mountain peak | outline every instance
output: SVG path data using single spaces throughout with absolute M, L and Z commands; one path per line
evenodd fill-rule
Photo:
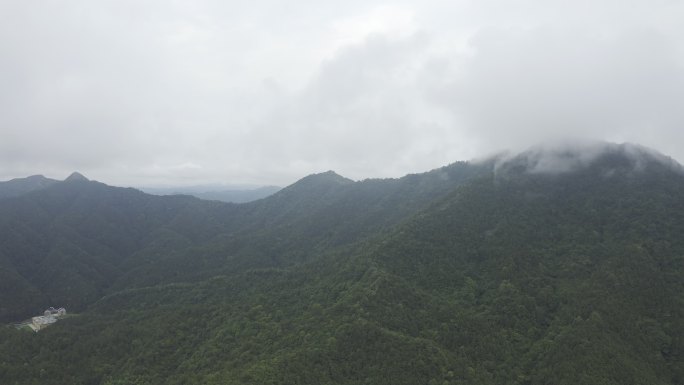
M 278 194 L 279 196 L 283 196 L 294 193 L 299 194 L 312 194 L 316 195 L 335 190 L 340 186 L 347 185 L 355 182 L 352 180 L 344 177 L 332 171 L 325 172 L 309 175 L 299 180 L 293 184 L 281 190 Z
M 312 174 L 303 178 L 295 184 L 303 183 L 301 182 L 308 183 L 345 184 L 354 182 L 352 180 L 344 177 L 331 170 L 324 172 L 320 173 Z
M 78 172 L 74 172 L 66 178 L 65 181 L 71 182 L 72 181 L 89 181 L 89 179 L 85 177 L 85 176 Z

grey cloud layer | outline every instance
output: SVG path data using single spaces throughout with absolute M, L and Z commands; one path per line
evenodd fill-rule
M 136 185 L 222 182 L 284 184 L 311 172 L 333 169 L 352 178 L 401 175 L 508 148 L 522 148 L 544 140 L 572 137 L 638 142 L 683 160 L 684 96 L 684 34 L 676 14 L 684 15 L 682 2 L 662 1 L 594 2 L 569 6 L 567 2 L 518 1 L 448 2 L 346 3 L 256 1 L 246 5 L 208 0 L 191 2 L 133 1 L 0 2 L 0 179 L 42 172 L 59 178 L 76 169 L 105 182 Z

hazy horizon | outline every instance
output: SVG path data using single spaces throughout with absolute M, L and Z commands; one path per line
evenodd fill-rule
M 573 140 L 567 138 L 563 140 L 546 141 L 521 150 L 506 150 L 467 160 L 458 160 L 433 168 L 391 177 L 373 176 L 360 179 L 348 178 L 357 181 L 372 179 L 400 178 L 412 174 L 430 172 L 457 162 L 468 162 L 476 164 L 484 162 L 493 162 L 495 170 L 506 163 L 520 157 L 526 160 L 532 173 L 563 173 L 587 166 L 599 158 L 601 154 L 619 152 L 634 161 L 637 166 L 645 160 L 654 160 L 662 163 L 669 167 L 675 165 L 684 169 L 679 161 L 652 148 L 643 146 L 637 143 L 619 143 L 603 141 L 585 140 Z M 145 184 L 135 185 L 115 184 L 89 177 L 75 170 L 64 177 L 56 177 L 39 174 L 15 177 L 9 180 L 40 176 L 55 180 L 65 180 L 73 174 L 77 174 L 88 179 L 120 187 L 132 187 L 148 193 L 157 195 L 186 194 L 251 191 L 274 188 L 281 189 L 311 175 L 332 172 L 339 174 L 334 170 L 321 170 L 298 176 L 293 180 L 283 185 L 268 184 L 264 185 L 231 183 L 227 181 L 213 183 L 193 184 Z

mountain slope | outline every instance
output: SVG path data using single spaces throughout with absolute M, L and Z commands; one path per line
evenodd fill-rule
M 499 358 L 505 370 L 491 372 L 500 383 L 511 377 L 525 378 L 521 383 L 606 383 L 669 384 L 682 382 L 684 349 L 684 246 L 680 235 L 684 229 L 684 180 L 679 168 L 652 158 L 642 158 L 638 162 L 621 151 L 604 153 L 583 168 L 558 174 L 531 172 L 518 166 L 518 159 L 500 169 L 497 174 L 464 187 L 413 220 L 375 251 L 374 255 L 384 269 L 403 278 L 438 297 L 448 299 L 484 315 L 480 329 L 489 331 L 489 335 L 478 334 L 468 336 L 482 346 L 494 335 L 493 343 L 510 351 Z M 473 356 L 483 361 L 488 358 L 473 351 Z
M 210 241 L 187 252 L 171 253 L 167 257 L 142 264 L 136 262 L 144 259 L 131 260 L 130 271 L 115 285 L 116 289 L 185 280 L 196 280 L 219 274 L 230 274 L 251 268 L 284 267 L 314 259 L 333 250 L 347 248 L 389 229 L 427 206 L 433 200 L 446 194 L 461 184 L 485 172 L 492 165 L 478 165 L 462 162 L 421 174 L 411 175 L 397 179 L 369 180 L 354 182 L 331 172 L 311 175 L 267 198 L 245 204 L 224 207 L 214 214 L 224 219 L 222 233 Z
M 21 295 L 1 293 L 3 304 L 0 319 L 10 321 L 35 313 L 48 304 L 81 310 L 105 294 L 128 288 L 183 281 L 196 281 L 220 274 L 230 274 L 251 268 L 287 266 L 314 258 L 332 249 L 347 247 L 397 223 L 425 206 L 431 200 L 481 172 L 481 167 L 462 163 L 431 172 L 397 179 L 354 182 L 331 172 L 309 176 L 268 198 L 243 205 L 204 201 L 186 196 L 151 196 L 136 190 L 111 187 L 91 181 L 77 173 L 44 189 L 0 202 L 0 253 L 5 256 L 0 262 L 12 287 L 22 288 Z
M 684 244 L 680 236 L 684 227 L 684 179 L 678 167 L 651 156 L 634 157 L 629 151 L 613 148 L 576 167 L 541 171 L 528 163 L 533 153 L 504 161 L 484 175 L 479 173 L 426 202 L 412 214 L 357 240 L 354 247 L 319 249 L 317 257 L 278 268 L 247 269 L 200 281 L 124 289 L 101 299 L 81 316 L 65 320 L 36 335 L 0 329 L 0 378 L 26 383 L 90 383 L 323 384 L 627 384 L 672 385 L 684 382 Z M 299 193 L 264 212 L 282 215 L 263 219 L 266 231 L 300 215 L 323 219 L 329 204 L 345 200 L 323 199 L 310 210 L 296 204 Z M 334 174 L 305 180 L 318 189 L 313 198 L 356 185 Z M 416 190 L 404 180 L 396 191 Z M 298 208 L 288 212 L 286 202 Z
M 104 290 L 122 273 L 120 266 L 125 259 L 147 245 L 156 241 L 160 229 L 180 235 L 191 244 L 205 241 L 216 232 L 216 224 L 203 208 L 216 205 L 188 197 L 152 197 L 132 189 L 115 188 L 80 178 L 71 179 L 51 185 L 45 189 L 0 201 L 0 262 L 2 269 L 12 280 L 14 287 L 25 287 L 33 300 L 5 291 L 1 292 L 3 307 L 0 319 L 9 320 L 35 313 L 47 304 L 54 304 L 78 310 L 101 297 Z

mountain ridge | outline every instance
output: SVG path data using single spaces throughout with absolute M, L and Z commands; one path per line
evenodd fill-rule
M 0 199 L 19 196 L 28 192 L 39 190 L 44 188 L 59 181 L 53 179 L 47 178 L 42 175 L 34 175 L 23 178 L 16 178 L 8 181 L 0 182 Z

